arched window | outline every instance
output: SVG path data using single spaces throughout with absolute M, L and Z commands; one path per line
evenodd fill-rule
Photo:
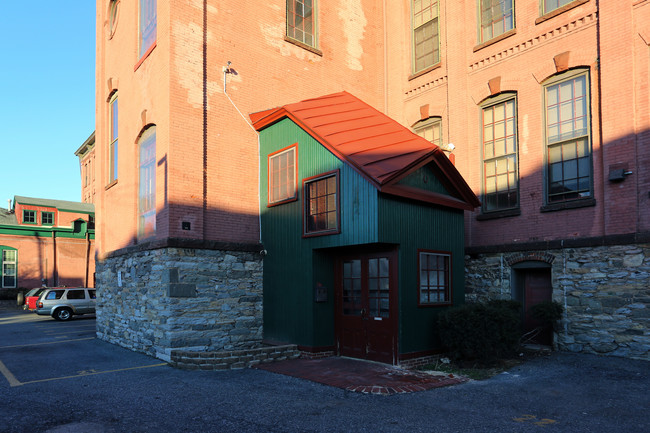
M 138 237 L 142 238 L 147 237 L 154 236 L 156 232 L 156 196 L 155 192 L 156 188 L 156 130 L 155 126 L 149 126 L 142 134 L 139 140 L 139 172 L 138 217 Z
M 118 179 L 118 105 L 117 92 L 114 92 L 109 100 L 109 136 L 110 134 L 108 157 L 109 185 Z
M 589 73 L 582 68 L 554 76 L 544 83 L 545 125 L 547 178 L 546 199 L 548 205 L 567 201 L 593 198 L 592 185 L 591 137 L 590 130 Z
M 157 34 L 157 0 L 140 0 L 139 5 L 139 57 L 141 58 L 151 50 L 156 42 Z
M 442 124 L 441 117 L 434 116 L 423 120 L 419 121 L 413 125 L 413 129 L 416 134 L 426 139 L 436 145 L 440 147 L 442 144 Z

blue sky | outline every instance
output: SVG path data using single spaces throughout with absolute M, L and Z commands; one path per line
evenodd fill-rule
M 95 0 L 73 0 L 62 4 L 44 1 L 33 2 L 3 1 L 0 21 L 0 151 L 0 206 L 7 207 L 7 201 L 15 195 L 75 201 L 81 201 L 81 187 L 79 163 L 74 153 L 95 129 L 94 87 L 95 55 Z

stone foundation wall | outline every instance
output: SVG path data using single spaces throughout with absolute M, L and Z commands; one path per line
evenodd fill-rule
M 97 263 L 97 334 L 100 339 L 165 360 L 170 362 L 172 350 L 213 351 L 248 349 L 261 346 L 263 330 L 262 315 L 262 256 L 252 252 L 173 248 L 156 249 L 130 252 L 107 258 Z
M 553 300 L 564 305 L 565 311 L 560 328 L 554 337 L 554 345 L 560 350 L 610 355 L 650 360 L 650 244 L 637 244 L 580 248 L 571 248 L 513 253 L 478 254 L 466 257 L 466 301 L 481 301 L 489 299 L 511 299 L 513 286 L 513 271 L 510 265 L 523 260 L 544 262 L 551 265 Z
M 223 370 L 247 368 L 253 367 L 259 364 L 267 363 L 299 358 L 301 354 L 296 345 L 286 345 L 282 346 L 273 346 L 263 347 L 233 351 L 204 351 L 198 352 L 194 351 L 174 350 L 171 353 L 171 363 L 174 367 L 192 370 Z

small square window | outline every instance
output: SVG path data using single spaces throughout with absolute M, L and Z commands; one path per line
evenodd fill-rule
M 23 210 L 23 223 L 34 224 L 36 223 L 36 211 L 34 210 Z
M 305 207 L 304 210 L 305 219 L 304 224 L 304 234 L 309 235 L 332 234 L 339 232 L 338 171 L 303 180 L 303 187 Z
M 418 302 L 419 306 L 446 304 L 451 304 L 451 285 L 450 254 L 434 252 L 419 251 L 419 277 Z
M 41 215 L 41 221 L 42 225 L 53 225 L 54 223 L 54 213 L 52 212 L 42 212 Z

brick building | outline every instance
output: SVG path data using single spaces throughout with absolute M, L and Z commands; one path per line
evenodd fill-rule
M 648 357 L 647 290 L 649 274 L 650 182 L 648 59 L 650 0 L 445 0 L 328 2 L 272 0 L 264 3 L 189 1 L 97 1 L 96 123 L 98 247 L 98 332 L 104 339 L 168 359 L 173 347 L 229 349 L 259 344 L 263 336 L 261 307 L 263 247 L 260 241 L 259 155 L 257 134 L 248 123 L 246 114 L 330 93 L 347 91 L 453 154 L 457 168 L 483 203 L 479 210 L 465 213 L 467 288 L 471 299 L 489 297 L 516 298 L 527 304 L 553 298 L 568 309 L 556 342 L 563 349 L 640 357 Z
M 0 263 L 1 269 L 0 292 L 13 294 L 19 290 L 30 289 L 46 284 L 50 286 L 72 286 L 93 287 L 95 266 L 94 253 L 94 209 L 92 205 L 66 201 L 15 196 L 12 204 L 6 208 L 0 209 Z
M 79 158 L 81 181 L 81 195 L 83 203 L 94 203 L 96 194 L 95 183 L 95 133 L 93 132 L 75 152 L 75 156 Z

